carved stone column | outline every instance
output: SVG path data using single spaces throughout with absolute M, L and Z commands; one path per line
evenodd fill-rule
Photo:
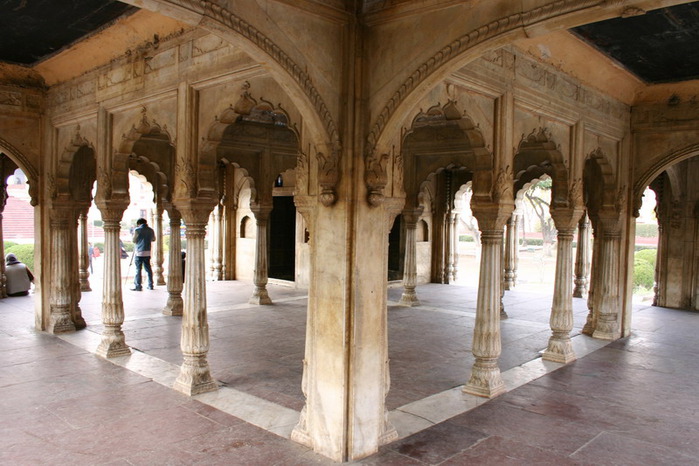
M 80 259 L 81 253 L 80 249 L 79 228 L 80 227 L 79 220 L 80 215 L 78 209 L 72 213 L 73 217 L 72 228 L 69 229 L 70 233 L 69 252 L 70 261 L 71 281 L 70 279 L 72 296 L 71 303 L 71 317 L 77 330 L 84 329 L 87 325 L 82 315 L 82 311 L 79 305 L 82 296 L 80 278 Z
M 660 280 L 660 272 L 665 260 L 664 256 L 665 252 L 665 248 L 664 244 L 665 240 L 665 230 L 662 222 L 663 218 L 659 218 L 658 223 L 658 244 L 656 254 L 656 263 L 654 271 L 653 302 L 652 302 L 653 306 L 658 306 L 661 301 L 662 303 L 661 288 L 659 284 Z
M 588 290 L 588 278 L 590 266 L 589 257 L 589 249 L 590 223 L 587 215 L 583 215 L 578 225 L 578 235 L 575 266 L 575 275 L 573 297 L 583 298 Z
M 237 231 L 236 219 L 237 205 L 232 203 L 223 205 L 223 213 L 222 226 L 223 230 L 222 241 L 222 270 L 223 280 L 235 280 L 236 246 L 236 229 Z
M 209 347 L 209 331 L 207 317 L 205 254 L 204 240 L 209 216 L 213 204 L 207 200 L 192 200 L 176 204 L 186 223 L 187 253 L 184 289 L 184 302 L 182 323 L 181 346 L 184 360 L 179 375 L 174 384 L 173 388 L 190 396 L 206 392 L 218 390 L 218 386 L 211 376 L 207 358 Z
M 513 287 L 516 287 L 518 280 L 518 274 L 519 252 L 519 235 L 522 215 L 519 212 L 514 215 L 515 224 L 514 225 L 514 239 L 513 237 L 514 244 L 514 248 L 512 249 L 513 257 Z
M 449 238 L 450 242 L 449 258 L 450 270 L 450 275 L 449 277 L 452 282 L 456 281 L 458 272 L 458 262 L 459 256 L 458 251 L 459 239 L 457 230 L 459 219 L 459 215 L 457 211 L 452 211 L 449 216 L 450 226 L 449 228 L 450 234 Z
M 602 241 L 602 250 L 600 256 L 600 275 L 596 292 L 600 292 L 597 301 L 599 305 L 599 311 L 595 329 L 592 336 L 599 339 L 612 340 L 620 338 L 620 330 L 618 320 L 618 311 L 619 307 L 618 290 L 619 271 L 618 267 L 620 243 L 620 233 L 615 227 L 603 230 Z
M 79 263 L 80 291 L 91 291 L 89 280 L 90 273 L 89 272 L 89 263 L 88 234 L 87 215 L 87 211 L 81 211 L 79 218 L 79 239 L 80 243 L 79 254 Z
M 3 221 L 3 217 L 2 210 L 0 210 L 0 299 L 8 297 L 7 292 L 6 284 L 5 261 L 4 242 L 2 225 Z
M 417 210 L 403 211 L 403 217 L 406 225 L 405 254 L 404 275 L 403 280 L 404 290 L 400 300 L 399 305 L 410 307 L 419 305 L 420 303 L 415 290 L 417 279 L 417 263 L 416 240 L 416 230 L 422 209 Z
M 155 243 L 153 271 L 154 275 L 154 281 L 156 285 L 161 286 L 166 284 L 163 273 L 164 271 L 163 265 L 164 259 L 162 217 L 163 207 L 157 204 L 156 208 L 151 211 L 151 220 L 155 233 L 156 239 Z
M 222 242 L 223 228 L 222 224 L 223 218 L 223 208 L 219 203 L 214 209 L 212 213 L 212 228 L 210 232 L 211 262 L 211 276 L 212 280 L 219 281 L 223 279 L 222 270 Z
M 506 391 L 497 362 L 501 351 L 500 326 L 500 305 L 501 259 L 503 235 L 502 228 L 493 230 L 482 230 L 481 239 L 482 250 L 481 254 L 480 273 L 472 351 L 475 359 L 470 378 L 462 391 L 475 395 L 492 398 Z
M 517 245 L 516 219 L 517 214 L 513 213 L 507 221 L 505 241 L 504 268 L 504 289 L 507 290 L 514 288 L 515 284 L 515 257 Z
M 581 333 L 592 336 L 596 327 L 598 306 L 596 304 L 596 289 L 598 285 L 599 275 L 599 258 L 601 250 L 601 241 L 598 237 L 596 228 L 593 228 L 592 233 L 593 240 L 592 245 L 592 256 L 590 270 L 590 278 L 588 288 L 587 306 L 589 311 L 586 320 L 586 322 Z
M 61 208 L 54 205 L 50 212 L 51 257 L 52 282 L 50 292 L 50 317 L 47 332 L 56 334 L 75 331 L 76 327 L 71 315 L 73 294 L 71 287 L 71 259 L 70 254 L 73 250 L 70 246 L 71 211 L 67 208 Z
M 557 226 L 558 234 L 554 292 L 550 321 L 552 335 L 549 339 L 548 347 L 541 357 L 546 360 L 562 363 L 567 363 L 576 359 L 570 337 L 570 333 L 573 327 L 572 286 L 572 242 L 574 234 L 574 228 L 568 228 L 564 229 Z
M 121 202 L 97 201 L 98 207 L 101 211 L 105 236 L 103 293 L 102 304 L 102 320 L 104 328 L 101 341 L 96 352 L 100 357 L 111 358 L 129 355 L 131 351 L 125 341 L 125 336 L 122 330 L 122 326 L 124 319 L 124 311 L 122 293 L 121 266 L 121 250 L 119 242 L 120 224 L 126 205 Z
M 249 301 L 250 304 L 267 305 L 272 303 L 267 291 L 266 287 L 268 280 L 267 233 L 267 228 L 270 214 L 272 209 L 271 206 L 255 206 L 251 209 L 255 215 L 257 228 L 257 232 L 255 250 L 255 257 L 254 280 L 255 289 Z
M 177 210 L 171 209 L 169 213 L 170 223 L 170 244 L 168 264 L 168 273 L 167 288 L 169 296 L 165 307 L 163 311 L 163 315 L 178 316 L 183 315 L 183 300 L 182 296 L 183 284 L 183 280 L 181 250 L 181 233 L 180 229 L 181 221 L 181 215 Z

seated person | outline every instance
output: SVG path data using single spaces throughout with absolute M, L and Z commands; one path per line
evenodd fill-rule
M 10 253 L 6 255 L 6 268 L 5 272 L 6 278 L 6 288 L 8 296 L 25 296 L 29 294 L 29 290 L 34 279 L 34 277 L 26 265 L 19 261 L 14 254 Z

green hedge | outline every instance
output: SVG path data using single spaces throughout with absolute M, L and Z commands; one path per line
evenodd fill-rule
M 474 240 L 473 236 L 469 235 L 460 235 L 459 237 L 459 241 L 462 242 L 474 242 Z
M 653 288 L 655 271 L 654 267 L 646 260 L 635 258 L 634 263 L 633 285 L 635 289 L 642 288 L 648 289 Z
M 657 249 L 644 249 L 636 252 L 634 258 L 646 261 L 651 264 L 654 269 L 656 265 Z
M 6 247 L 9 242 L 5 244 L 5 254 L 12 253 L 16 256 L 18 260 L 24 263 L 29 269 L 33 271 L 34 267 L 34 244 L 16 244 Z

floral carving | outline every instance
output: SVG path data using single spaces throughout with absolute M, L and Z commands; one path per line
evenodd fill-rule
M 513 181 L 510 167 L 509 165 L 504 168 L 501 167 L 498 172 L 493 188 L 492 197 L 495 202 L 510 201 L 513 199 Z
M 329 157 L 319 151 L 316 155 L 319 167 L 318 176 L 321 189 L 320 199 L 322 204 L 327 207 L 331 206 L 337 201 L 336 186 L 339 179 L 339 150 L 333 150 Z
M 365 160 L 365 180 L 368 190 L 368 201 L 371 206 L 377 206 L 383 203 L 384 197 L 384 189 L 387 183 L 387 163 L 389 159 L 389 154 L 384 154 L 378 155 L 374 153 L 370 153 Z

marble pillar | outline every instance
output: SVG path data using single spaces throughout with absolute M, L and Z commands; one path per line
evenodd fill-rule
M 574 228 L 558 228 L 557 251 L 553 300 L 550 321 L 552 335 L 549 339 L 547 348 L 541 357 L 546 360 L 562 363 L 567 363 L 576 359 L 570 337 L 570 333 L 573 327 L 572 284 L 572 242 L 574 234 Z
M 272 209 L 271 206 L 267 207 L 256 206 L 252 209 L 256 219 L 257 233 L 255 246 L 254 289 L 253 293 L 248 302 L 251 304 L 266 305 L 273 304 L 269 296 L 266 287 L 268 282 L 267 229 L 270 214 Z
M 80 291 L 91 291 L 89 280 L 90 273 L 89 270 L 89 265 L 90 261 L 88 243 L 88 236 L 87 211 L 85 210 L 80 213 L 79 218 L 79 269 Z
M 420 305 L 420 303 L 415 290 L 417 282 L 417 265 L 416 236 L 417 222 L 420 220 L 421 210 L 413 210 L 403 212 L 403 217 L 406 227 L 404 272 L 403 281 L 404 290 L 400 299 L 399 305 L 408 307 Z
M 163 315 L 178 316 L 183 315 L 183 300 L 182 296 L 183 284 L 183 278 L 181 250 L 181 215 L 174 209 L 169 212 L 170 224 L 170 242 L 168 264 L 168 278 L 167 283 L 168 299 L 165 307 L 163 311 Z
M 516 227 L 516 220 L 517 214 L 513 213 L 507 221 L 505 239 L 504 270 L 504 290 L 510 290 L 514 288 L 515 284 L 515 264 L 517 244 L 518 242 Z
M 124 311 L 122 293 L 121 266 L 121 250 L 119 242 L 120 224 L 126 205 L 110 205 L 106 203 L 98 204 L 102 214 L 103 228 L 105 233 L 104 254 L 104 268 L 102 310 L 102 320 L 104 328 L 101 341 L 95 353 L 106 358 L 111 358 L 129 355 L 132 351 L 126 343 L 122 327 L 124 320 Z
M 50 317 L 47 332 L 56 334 L 75 331 L 76 327 L 71 315 L 73 294 L 71 288 L 72 279 L 70 254 L 73 250 L 70 246 L 70 229 L 71 224 L 70 211 L 54 206 L 50 213 L 51 259 L 51 271 L 52 275 L 50 293 Z
M 599 339 L 612 340 L 619 338 L 621 334 L 618 319 L 619 301 L 618 292 L 619 270 L 620 231 L 613 229 L 604 229 L 602 237 L 602 250 L 600 256 L 600 275 L 598 283 L 599 287 L 596 291 L 602 294 L 598 296 L 599 310 L 596 325 L 592 336 Z
M 657 307 L 661 301 L 662 303 L 661 288 L 659 284 L 660 280 L 660 271 L 665 261 L 664 255 L 665 253 L 665 248 L 664 244 L 665 240 L 664 228 L 661 221 L 658 221 L 658 239 L 656 255 L 656 262 L 654 272 L 653 299 L 652 304 Z
M 212 228 L 210 233 L 211 261 L 211 278 L 215 281 L 219 281 L 223 279 L 222 266 L 222 241 L 223 227 L 222 223 L 223 219 L 223 208 L 219 203 L 214 209 L 212 215 Z
M 71 291 L 72 295 L 71 316 L 77 330 L 84 329 L 87 325 L 82 315 L 82 311 L 79 304 L 82 297 L 80 277 L 80 265 L 81 253 L 79 232 L 80 226 L 79 218 L 80 216 L 76 210 L 72 229 L 70 227 L 70 251 Z
M 491 398 L 503 393 L 506 389 L 497 363 L 501 352 L 500 323 L 500 305 L 501 259 L 503 235 L 502 229 L 496 230 L 483 230 L 481 237 L 482 250 L 481 254 L 480 273 L 472 351 L 475 359 L 470 378 L 462 390 L 466 393 Z
M 4 239 L 2 226 L 3 222 L 3 218 L 4 202 L 0 204 L 1 208 L 0 209 L 0 299 L 8 297 L 6 283 L 5 262 Z
M 587 215 L 583 215 L 578 225 L 578 233 L 575 266 L 575 275 L 573 297 L 583 298 L 588 291 L 588 278 L 590 266 L 589 257 L 589 249 L 590 223 Z
M 173 388 L 190 396 L 217 390 L 217 383 L 211 376 L 207 358 L 209 347 L 209 331 L 207 317 L 205 252 L 205 236 L 211 205 L 204 202 L 188 201 L 182 208 L 178 207 L 186 223 L 187 252 L 184 291 L 181 343 L 181 348 L 183 355 L 183 362 Z
M 446 241 L 445 239 L 446 247 L 446 260 L 445 283 L 452 283 L 456 276 L 456 264 L 458 255 L 456 251 L 457 241 L 456 227 L 457 215 L 451 208 L 446 215 Z
M 598 287 L 599 275 L 599 266 L 600 262 L 599 258 L 601 250 L 601 242 L 598 238 L 596 229 L 593 228 L 592 233 L 593 240 L 592 243 L 592 256 L 590 270 L 590 278 L 588 286 L 588 293 L 587 300 L 588 314 L 581 333 L 592 336 L 596 327 L 598 305 L 596 303 L 597 294 L 595 289 Z
M 151 215 L 152 223 L 156 238 L 155 243 L 155 248 L 153 252 L 153 272 L 155 285 L 160 286 L 164 286 L 166 283 L 164 277 L 164 270 L 163 266 L 164 258 L 163 237 L 162 216 L 163 209 L 162 206 L 156 206 L 156 208 L 151 211 Z

